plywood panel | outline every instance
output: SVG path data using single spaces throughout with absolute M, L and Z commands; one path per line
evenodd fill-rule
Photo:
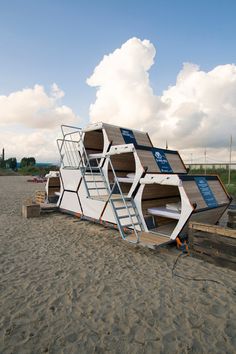
M 207 205 L 204 200 L 197 186 L 195 181 L 194 180 L 192 181 L 183 181 L 183 183 L 184 189 L 188 197 L 191 204 L 197 203 L 197 209 L 202 209 L 207 207 Z
M 155 198 L 166 197 L 178 196 L 179 194 L 179 192 L 178 187 L 174 186 L 163 185 L 155 184 L 149 184 L 145 185 L 142 196 L 142 200 L 147 199 Z
M 152 147 L 152 145 L 147 133 L 143 132 L 133 131 L 133 133 L 135 137 L 137 144 L 140 145 L 151 147 Z
M 147 246 L 153 248 L 157 247 L 163 244 L 165 244 L 171 242 L 170 238 L 160 235 L 150 233 L 146 232 L 139 232 L 140 242 L 139 244 L 145 246 Z M 136 235 L 132 234 L 126 237 L 127 242 L 128 241 L 130 241 L 134 242 L 137 240 Z
M 135 172 L 135 161 L 133 153 L 125 153 L 123 154 L 111 156 L 111 160 L 114 168 L 116 170 L 123 171 L 127 171 L 127 173 L 131 172 Z
M 60 178 L 58 177 L 50 177 L 49 182 L 49 186 L 52 187 L 50 186 L 54 187 L 55 186 L 60 187 Z
M 109 141 L 112 142 L 112 145 L 116 145 L 125 144 L 125 142 L 121 133 L 120 128 L 115 126 L 109 125 L 104 125 L 104 128 L 107 134 Z
M 168 161 L 174 173 L 185 173 L 187 172 L 185 167 L 180 157 L 177 153 L 175 154 L 170 153 L 166 152 L 165 154 Z
M 84 140 L 84 144 L 87 149 L 91 149 L 97 151 L 103 151 L 103 135 L 102 130 L 93 130 L 95 131 L 91 131 L 85 132 Z
M 212 191 L 219 205 L 220 204 L 224 204 L 229 202 L 229 200 L 226 193 L 225 192 L 219 180 L 218 179 L 216 180 L 208 180 L 208 184 Z
M 214 224 L 219 220 L 223 213 L 226 208 L 225 205 L 224 207 L 220 207 L 212 209 L 209 209 L 205 211 L 202 211 L 198 213 L 193 213 L 189 221 L 195 221 L 203 223 L 212 224 Z
M 234 231 L 229 229 L 223 228 L 218 226 L 214 226 L 200 223 L 191 223 L 189 226 L 189 243 L 191 250 L 195 252 L 194 254 L 203 259 L 214 263 L 221 266 L 226 266 L 235 270 L 236 270 L 236 236 Z
M 155 173 L 160 172 L 160 170 L 155 160 L 151 151 L 143 150 L 137 150 L 137 154 L 138 154 L 140 160 L 143 167 L 147 167 L 148 168 L 147 172 L 151 173 Z

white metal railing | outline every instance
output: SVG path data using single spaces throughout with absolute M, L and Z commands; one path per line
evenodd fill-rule
M 91 195 L 91 191 L 95 192 L 98 198 L 102 197 L 107 196 L 106 201 L 110 203 L 117 223 L 118 228 L 123 239 L 126 239 L 125 229 L 132 229 L 136 237 L 136 241 L 128 241 L 131 242 L 138 243 L 140 238 L 139 234 L 143 229 L 143 225 L 134 201 L 132 197 L 128 197 L 124 196 L 113 165 L 111 160 L 111 156 L 134 151 L 133 144 L 127 144 L 120 146 L 112 146 L 110 152 L 103 154 L 94 154 L 88 155 L 83 141 L 84 137 L 83 129 L 66 125 L 62 125 L 61 128 L 63 138 L 57 140 L 57 143 L 63 168 L 72 169 L 80 169 L 86 190 L 89 198 L 94 198 L 94 195 Z M 113 183 L 110 187 L 110 182 L 106 178 L 103 172 L 102 163 L 102 160 L 105 164 L 105 160 L 108 160 L 108 168 L 110 166 L 113 177 Z M 123 207 L 117 207 L 115 204 L 119 199 L 115 198 L 114 200 L 114 194 L 119 194 L 120 196 L 120 201 L 123 205 Z M 124 225 L 122 224 L 120 218 L 126 217 L 130 220 L 128 224 Z M 127 214 L 122 216 L 118 215 L 118 209 L 124 209 Z M 91 188 L 87 179 L 87 176 L 92 177 L 93 186 Z M 98 184 L 102 182 L 104 186 Z M 102 178 L 99 180 L 96 178 L 98 177 Z M 131 213 L 130 209 L 135 212 Z

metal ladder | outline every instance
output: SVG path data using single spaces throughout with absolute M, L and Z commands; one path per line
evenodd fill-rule
M 83 131 L 79 128 L 74 132 L 65 134 L 63 127 L 70 127 L 68 126 L 62 126 L 63 139 L 57 139 L 62 142 L 60 146 L 59 142 L 58 146 L 61 157 L 61 162 L 65 168 L 73 168 L 80 169 L 82 178 L 86 189 L 87 195 L 90 199 L 104 200 L 104 196 L 106 200 L 111 205 L 118 228 L 122 238 L 132 243 L 139 243 L 140 239 L 140 234 L 143 230 L 143 224 L 134 201 L 132 197 L 128 197 L 123 194 L 121 187 L 116 174 L 109 154 L 98 154 L 88 155 L 83 142 Z M 102 165 L 102 160 L 108 159 L 108 166 L 110 165 L 114 180 L 112 186 L 108 182 L 103 172 Z M 136 240 L 132 241 L 127 238 L 132 232 L 135 236 Z M 76 133 L 79 133 L 79 140 L 72 139 L 72 134 Z M 64 161 L 65 156 L 69 164 L 70 165 L 65 166 Z M 65 151 L 65 155 L 62 154 L 63 147 Z M 68 148 L 69 144 L 72 148 Z M 91 162 L 95 160 L 95 164 Z

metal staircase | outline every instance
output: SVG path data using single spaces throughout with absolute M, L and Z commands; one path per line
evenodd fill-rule
M 138 243 L 140 240 L 140 234 L 143 230 L 143 225 L 134 201 L 132 197 L 123 194 L 122 190 L 115 171 L 111 159 L 111 154 L 94 154 L 88 155 L 83 142 L 83 131 L 79 128 L 67 126 L 62 126 L 63 139 L 58 139 L 57 142 L 63 168 L 75 169 L 79 169 L 85 186 L 88 198 L 105 201 L 111 205 L 119 231 L 123 239 L 133 243 Z M 112 175 L 112 184 L 106 178 L 103 171 L 103 165 L 106 159 L 108 162 L 109 170 Z M 66 132 L 65 128 L 71 128 L 72 132 Z M 130 241 L 129 238 L 131 232 L 134 237 Z

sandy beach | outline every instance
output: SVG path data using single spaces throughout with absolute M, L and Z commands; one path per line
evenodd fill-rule
M 81 221 L 71 216 L 58 213 L 49 213 L 33 219 L 24 219 L 21 215 L 21 206 L 24 199 L 33 195 L 35 190 L 43 189 L 43 185 L 26 182 L 27 177 L 12 176 L 0 178 L 0 353 L 28 354 L 47 353 L 131 353 L 171 353 L 236 353 L 236 272 L 209 264 L 189 256 L 180 256 L 173 273 L 172 269 L 179 252 L 173 247 L 156 251 L 133 246 L 121 240 L 118 232 L 86 221 Z

